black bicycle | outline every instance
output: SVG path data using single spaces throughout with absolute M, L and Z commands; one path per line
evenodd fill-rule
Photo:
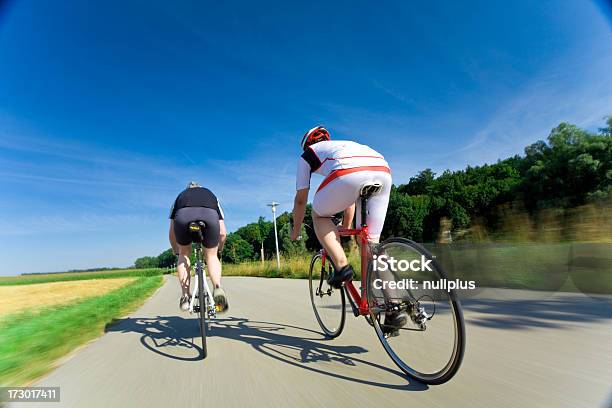
M 203 231 L 206 226 L 203 220 L 189 223 L 189 229 L 191 233 L 195 248 L 196 261 L 194 283 L 189 305 L 189 314 L 197 313 L 202 341 L 202 359 L 206 358 L 207 354 L 207 347 L 206 336 L 207 330 L 210 330 L 210 320 L 216 317 L 217 307 L 213 301 L 213 297 L 206 279 L 205 268 L 202 253 Z

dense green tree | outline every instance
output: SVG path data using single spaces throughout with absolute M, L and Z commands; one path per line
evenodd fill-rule
M 391 192 L 385 225 L 383 232 L 383 238 L 391 236 L 401 236 L 420 241 L 423 239 L 423 222 L 429 211 L 430 201 L 429 197 L 425 195 L 411 196 L 400 192 L 398 188 L 393 187 Z
M 173 250 L 171 248 L 161 253 L 157 256 L 157 261 L 158 267 L 163 268 L 169 268 L 175 265 L 177 260 L 177 258 L 174 254 Z
M 135 261 L 134 267 L 139 269 L 152 268 L 156 268 L 159 266 L 157 257 L 151 256 L 147 256 L 139 258 Z
M 399 192 L 410 195 L 422 195 L 427 194 L 430 187 L 434 182 L 435 174 L 432 170 L 428 168 L 418 173 L 418 175 L 414 177 L 410 178 L 409 183 L 398 187 Z
M 541 141 L 535 143 L 525 149 L 525 156 L 523 164 L 524 177 L 521 183 L 522 196 L 528 209 L 533 209 L 551 207 L 571 207 L 583 204 L 591 198 L 607 194 L 611 181 L 609 172 L 612 168 L 612 137 L 604 130 L 598 135 L 593 134 L 568 123 L 562 123 L 552 130 L 548 138 L 548 143 Z
M 224 249 L 222 256 L 223 261 L 233 263 L 237 263 L 253 259 L 254 253 L 252 245 L 248 242 L 242 238 L 236 233 L 230 233 L 227 237 Z
M 249 243 L 256 244 L 262 240 L 262 239 L 258 223 L 251 223 L 239 228 L 234 232 Z
M 236 232 L 239 236 L 253 246 L 254 257 L 256 258 L 260 257 L 261 252 L 264 247 L 265 239 L 273 228 L 273 223 L 269 221 L 266 221 L 264 217 L 259 217 L 258 222 L 247 224 L 246 226 L 239 228 Z

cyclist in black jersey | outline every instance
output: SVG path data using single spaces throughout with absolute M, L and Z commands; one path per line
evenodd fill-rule
M 179 303 L 181 310 L 186 311 L 189 307 L 189 288 L 191 272 L 190 257 L 192 246 L 192 237 L 188 227 L 190 222 L 203 221 L 205 225 L 202 242 L 204 255 L 210 278 L 214 286 L 213 297 L 216 304 L 221 306 L 224 311 L 228 306 L 226 294 L 221 287 L 221 264 L 217 254 L 222 251 L 226 236 L 226 231 L 223 212 L 216 196 L 208 189 L 204 188 L 195 182 L 191 182 L 184 191 L 179 194 L 171 208 L 170 219 L 169 240 L 174 252 L 178 255 L 177 270 L 181 291 L 181 297 Z

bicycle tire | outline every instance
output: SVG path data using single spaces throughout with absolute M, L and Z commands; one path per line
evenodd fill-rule
M 336 327 L 329 327 L 331 324 L 325 322 L 321 315 L 321 313 L 318 309 L 315 301 L 315 297 L 323 298 L 324 297 L 317 294 L 317 287 L 320 292 L 322 287 L 327 286 L 326 277 L 327 272 L 323 269 L 321 264 L 321 271 L 318 278 L 315 275 L 315 266 L 317 266 L 317 261 L 322 261 L 322 253 L 318 252 L 311 259 L 309 271 L 309 286 L 311 302 L 315 316 L 320 327 L 328 338 L 334 338 L 340 335 L 343 330 L 346 318 L 346 314 L 345 310 L 346 304 L 346 300 L 344 290 L 340 289 L 334 289 L 328 286 L 327 296 L 331 297 L 334 293 L 338 293 L 340 297 L 339 301 L 340 305 L 340 319 Z
M 407 375 L 423 383 L 433 385 L 441 384 L 450 380 L 457 372 L 462 362 L 465 350 L 465 345 L 466 339 L 464 318 L 460 303 L 453 289 L 448 294 L 452 310 L 455 332 L 452 354 L 446 365 L 440 370 L 434 373 L 423 373 L 414 369 L 404 362 L 394 350 L 385 336 L 379 319 L 371 309 L 370 316 L 376 334 L 387 353 L 396 365 Z M 413 249 L 430 260 L 433 268 L 441 279 L 447 279 L 447 275 L 435 258 L 425 248 L 413 241 L 403 238 L 391 238 L 386 240 L 377 246 L 378 249 L 395 244 L 405 245 Z M 370 266 L 367 273 L 367 297 L 370 308 L 375 306 L 372 293 L 371 282 L 373 282 L 374 272 L 370 261 Z
M 198 292 L 199 318 L 200 332 L 202 340 L 202 359 L 205 359 L 207 356 L 207 341 L 206 337 L 207 313 L 207 305 L 206 303 L 207 295 L 204 288 L 204 281 L 205 277 L 203 273 L 203 268 L 201 263 L 198 263 L 196 272 L 198 275 Z

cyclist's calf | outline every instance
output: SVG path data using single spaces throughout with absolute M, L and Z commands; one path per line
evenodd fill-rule
M 334 265 L 338 270 L 349 264 L 340 242 L 337 227 L 329 217 L 323 217 L 319 216 L 313 211 L 312 215 L 315 232 L 319 241 L 330 257 Z

